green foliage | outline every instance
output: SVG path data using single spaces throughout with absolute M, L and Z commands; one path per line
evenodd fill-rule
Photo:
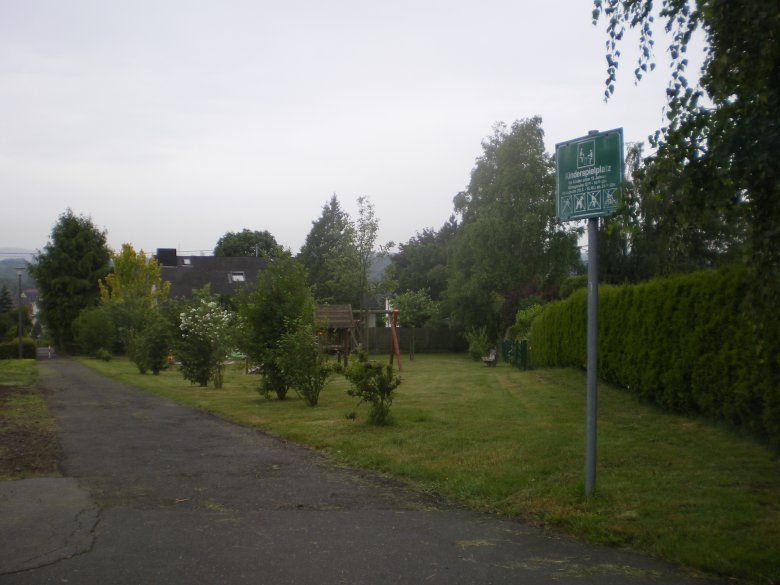
M 304 267 L 298 262 L 287 255 L 278 257 L 259 274 L 255 285 L 250 292 L 242 298 L 240 311 L 245 327 L 243 343 L 245 353 L 256 363 L 262 364 L 263 378 L 263 385 L 261 389 L 263 393 L 274 392 L 280 400 L 284 399 L 292 383 L 284 370 L 279 367 L 279 342 L 295 322 L 306 324 L 313 321 L 313 300 L 311 290 L 308 286 Z
M 638 282 L 649 278 L 710 268 L 729 263 L 740 262 L 745 251 L 746 229 L 745 221 L 746 203 L 738 198 L 724 207 L 717 205 L 717 199 L 712 192 L 697 190 L 697 185 L 706 183 L 707 178 L 692 175 L 692 165 L 686 165 L 687 173 L 681 174 L 665 159 L 650 159 L 642 161 L 640 144 L 629 145 L 626 160 L 626 175 L 623 187 L 623 200 L 618 213 L 601 221 L 598 234 L 599 268 L 599 281 L 605 283 Z M 708 175 L 719 171 L 702 167 L 698 162 L 699 174 Z
M 167 299 L 170 288 L 170 283 L 162 280 L 160 264 L 153 258 L 147 257 L 143 251 L 136 252 L 131 244 L 123 244 L 121 252 L 112 254 L 113 271 L 98 283 L 102 301 L 107 302 L 112 301 L 118 304 L 125 304 L 146 309 L 156 307 Z
M 19 355 L 19 343 L 18 339 L 14 341 L 10 341 L 0 342 L 0 359 L 18 359 Z M 23 359 L 36 359 L 37 353 L 37 345 L 34 339 L 23 337 L 22 340 L 22 355 Z
M 11 297 L 11 293 L 6 285 L 2 285 L 0 288 L 0 314 L 8 313 L 13 310 L 13 301 Z
M 742 268 L 730 267 L 651 281 L 638 285 L 599 287 L 599 373 L 604 380 L 623 386 L 641 397 L 678 412 L 697 413 L 721 419 L 780 444 L 780 379 L 775 337 L 780 325 L 777 315 L 756 312 L 749 300 L 748 290 L 752 282 L 750 272 Z M 531 357 L 534 367 L 559 366 L 582 366 L 585 362 L 586 316 L 586 294 L 585 290 L 575 292 L 569 299 L 547 306 L 531 326 Z
M 376 216 L 374 205 L 368 197 L 362 196 L 357 198 L 358 215 L 354 223 L 354 242 L 358 260 L 359 276 L 359 282 L 357 300 L 358 306 L 364 307 L 364 301 L 369 292 L 369 276 L 370 269 L 377 256 L 385 256 L 387 252 L 394 244 L 390 242 L 383 246 L 376 253 L 375 248 L 379 227 L 379 220 Z
M 561 284 L 559 291 L 559 295 L 561 299 L 567 299 L 575 290 L 587 287 L 587 275 L 579 275 L 577 276 L 572 276 L 565 279 Z
M 360 398 L 358 405 L 364 402 L 370 403 L 369 419 L 372 424 L 380 426 L 388 423 L 390 411 L 394 396 L 393 392 L 401 383 L 401 376 L 394 375 L 392 366 L 382 364 L 368 360 L 366 354 L 360 354 L 357 360 L 352 363 L 346 370 L 345 375 L 352 385 L 347 394 Z
M 348 214 L 342 210 L 335 193 L 323 208 L 320 218 L 313 222 L 312 227 L 300 252 L 298 259 L 306 269 L 309 279 L 313 286 L 316 298 L 321 301 L 350 303 L 357 304 L 361 280 L 361 265 L 357 248 L 355 227 Z
M 149 312 L 141 328 L 133 332 L 130 338 L 128 349 L 128 356 L 136 365 L 140 373 L 144 374 L 150 370 L 155 376 L 167 367 L 167 359 L 173 344 L 173 332 L 169 322 L 159 311 L 155 310 Z
M 418 233 L 407 242 L 399 245 L 399 252 L 392 257 L 391 277 L 397 282 L 397 290 L 403 292 L 413 290 L 428 289 L 432 299 L 436 301 L 442 300 L 447 287 L 447 281 L 448 261 L 453 247 L 458 226 L 455 216 L 451 216 L 448 222 L 444 224 L 438 232 L 431 229 L 425 229 Z
M 36 281 L 40 294 L 41 315 L 56 348 L 67 351 L 73 349 L 72 323 L 84 308 L 96 304 L 99 297 L 98 281 L 109 273 L 110 254 L 106 244 L 106 235 L 97 228 L 88 217 L 74 215 L 70 208 L 59 217 L 52 230 L 50 239 L 43 251 L 36 255 L 34 261 L 29 267 L 30 273 Z
M 780 7 L 779 3 L 741 0 L 713 0 L 693 4 L 678 0 L 662 0 L 660 14 L 670 35 L 671 77 L 666 91 L 668 125 L 655 134 L 653 142 L 658 149 L 653 161 L 652 175 L 657 184 L 668 188 L 659 193 L 662 197 L 678 199 L 678 226 L 696 231 L 720 223 L 728 233 L 730 221 L 746 227 L 749 248 L 747 258 L 758 274 L 777 273 L 780 266 L 780 168 L 775 161 L 780 148 L 780 91 L 780 45 L 776 40 L 780 34 Z M 653 0 L 594 0 L 594 25 L 603 14 L 606 20 L 608 69 L 605 94 L 608 99 L 615 90 L 616 71 L 620 60 L 619 44 L 627 27 L 639 29 L 640 57 L 633 75 L 638 81 L 653 65 Z M 687 81 L 687 49 L 697 28 L 704 33 L 705 43 L 700 85 L 695 87 Z M 772 283 L 759 278 L 754 285 L 769 288 Z
M 213 380 L 214 388 L 222 388 L 225 358 L 235 345 L 236 333 L 235 317 L 231 312 L 220 307 L 206 289 L 196 296 L 191 303 L 179 316 L 180 335 L 175 344 L 176 355 L 182 364 L 181 369 L 184 378 L 203 387 Z
M 12 341 L 14 339 L 18 339 L 19 333 L 19 310 L 13 308 L 9 311 L 0 313 L 0 340 Z M 32 328 L 32 320 L 29 313 L 29 306 L 23 306 L 21 310 L 22 337 L 29 336 Z
M 520 286 L 533 284 L 557 286 L 571 271 L 578 261 L 575 230 L 556 223 L 554 200 L 554 160 L 545 152 L 544 135 L 539 117 L 514 122 L 509 129 L 501 123 L 495 127 L 494 134 L 483 142 L 483 153 L 472 172 L 468 189 L 455 197 L 455 210 L 463 218 L 450 262 L 447 298 L 449 307 L 457 322 L 465 328 L 486 326 L 491 337 L 496 337 L 513 323 L 517 305 L 501 310 L 510 291 Z
M 395 295 L 392 300 L 393 307 L 399 311 L 398 318 L 400 327 L 423 327 L 433 319 L 437 313 L 438 303 L 432 300 L 427 289 L 422 289 L 415 291 L 409 291 Z
M 310 406 L 316 406 L 321 392 L 333 371 L 325 361 L 312 323 L 297 319 L 279 339 L 277 364 L 294 389 L 306 402 Z
M 438 311 L 438 303 L 432 300 L 427 289 L 422 289 L 415 291 L 409 291 L 395 295 L 392 300 L 393 307 L 399 311 L 398 315 L 399 325 L 403 327 L 408 327 L 412 329 L 409 352 L 410 354 L 410 359 L 414 359 L 415 345 L 415 335 L 414 328 L 422 327 L 429 323 L 436 315 Z
M 111 308 L 104 305 L 85 308 L 74 321 L 72 326 L 76 343 L 80 352 L 87 355 L 95 355 L 98 349 L 105 348 L 113 348 L 117 339 L 117 332 Z
M 516 316 L 516 320 L 512 331 L 517 339 L 527 339 L 532 324 L 535 318 L 542 312 L 543 308 L 542 304 L 533 304 L 518 311 Z
M 170 283 L 162 280 L 160 264 L 153 258 L 148 258 L 143 251 L 137 253 L 130 244 L 124 244 L 120 253 L 112 254 L 113 272 L 99 282 L 102 307 L 112 319 L 115 330 L 115 338 L 108 347 L 112 347 L 116 353 L 128 353 L 144 372 L 149 368 L 140 366 L 143 362 L 134 360 L 140 355 L 136 342 L 150 318 L 168 298 Z
M 231 257 L 263 257 L 272 258 L 279 254 L 279 245 L 272 234 L 267 231 L 252 231 L 244 228 L 241 232 L 228 232 L 219 239 L 214 249 L 214 256 Z
M 105 362 L 111 361 L 112 357 L 111 352 L 102 347 L 97 349 L 94 353 L 95 357 Z
M 483 357 L 487 355 L 489 348 L 489 344 L 487 330 L 484 326 L 479 328 L 473 328 L 467 331 L 465 335 L 469 345 L 468 352 L 473 360 L 478 361 Z

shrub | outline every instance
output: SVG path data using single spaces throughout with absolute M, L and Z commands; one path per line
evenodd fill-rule
M 12 341 L 0 342 L 0 359 L 18 359 L 19 355 L 19 343 L 18 338 Z M 22 355 L 23 359 L 36 359 L 37 355 L 37 347 L 34 339 L 23 337 L 22 340 Z
M 576 290 L 587 287 L 587 275 L 579 275 L 577 276 L 571 276 L 565 279 L 561 284 L 559 290 L 559 295 L 561 299 L 566 299 Z
M 478 361 L 488 353 L 489 345 L 486 326 L 479 328 L 473 328 L 466 332 L 465 336 L 469 344 L 468 351 L 473 360 Z
M 104 348 L 98 348 L 94 353 L 95 357 L 103 361 L 108 362 L 112 360 L 112 355 L 109 351 Z
M 333 370 L 324 360 L 313 325 L 302 321 L 298 318 L 282 336 L 278 344 L 279 350 L 278 364 L 297 393 L 311 406 L 317 406 L 319 396 Z
M 528 307 L 518 311 L 513 329 L 516 339 L 527 339 L 533 321 L 541 312 L 544 307 L 540 304 L 533 304 Z
M 353 362 L 346 370 L 345 375 L 352 385 L 347 394 L 360 398 L 358 405 L 364 402 L 370 403 L 369 420 L 373 425 L 386 425 L 389 421 L 389 413 L 393 400 L 393 391 L 401 384 L 401 378 L 393 374 L 393 368 L 389 365 L 384 365 L 368 360 L 366 354 L 362 353 L 358 355 L 358 361 Z
M 240 308 L 240 313 L 245 324 L 242 348 L 252 361 L 263 364 L 263 377 L 260 393 L 269 398 L 273 391 L 279 400 L 283 400 L 292 384 L 278 364 L 280 359 L 279 342 L 282 336 L 289 331 L 289 327 L 299 319 L 313 320 L 314 304 L 312 293 L 307 283 L 307 276 L 305 267 L 286 253 L 278 256 L 261 272 L 251 292 L 243 296 Z
M 215 388 L 222 388 L 225 358 L 233 348 L 236 334 L 235 320 L 230 312 L 220 307 L 216 301 L 205 295 L 200 295 L 192 304 L 179 315 L 181 336 L 176 345 L 176 354 L 182 364 L 181 370 L 184 378 L 203 387 L 207 386 L 209 381 L 213 380 Z
M 140 373 L 145 374 L 149 369 L 155 375 L 167 367 L 167 358 L 170 352 L 172 343 L 172 334 L 170 324 L 158 311 L 151 311 L 146 318 L 141 330 L 133 332 L 128 338 L 128 354 L 130 358 L 136 365 Z
M 98 349 L 113 348 L 117 338 L 117 331 L 115 323 L 109 308 L 102 305 L 101 306 L 91 307 L 82 310 L 74 321 L 72 326 L 74 337 L 80 351 L 88 355 L 95 355 Z

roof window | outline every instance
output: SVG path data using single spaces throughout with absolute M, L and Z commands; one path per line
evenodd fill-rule
M 245 282 L 245 273 L 242 271 L 234 271 L 229 273 L 229 278 L 230 282 L 234 283 L 241 282 Z

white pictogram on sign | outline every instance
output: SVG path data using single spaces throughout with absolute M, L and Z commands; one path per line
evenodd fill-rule
M 617 207 L 617 202 L 614 196 L 616 189 L 606 189 L 605 192 L 605 201 L 604 203 L 605 207 Z
M 600 195 L 601 191 L 592 191 L 588 193 L 588 209 L 600 209 L 601 207 Z
M 577 169 L 593 166 L 595 163 L 595 141 L 587 141 L 577 145 Z
M 579 211 L 580 210 L 584 211 L 585 209 L 585 205 L 584 194 L 579 194 L 581 195 L 575 195 L 575 211 Z

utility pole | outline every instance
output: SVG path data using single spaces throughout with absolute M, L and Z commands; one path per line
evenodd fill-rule
M 17 267 L 16 270 L 18 277 L 18 299 L 17 303 L 18 319 L 18 340 L 19 344 L 18 351 L 18 359 L 23 359 L 22 327 L 22 275 L 25 269 L 21 267 Z

